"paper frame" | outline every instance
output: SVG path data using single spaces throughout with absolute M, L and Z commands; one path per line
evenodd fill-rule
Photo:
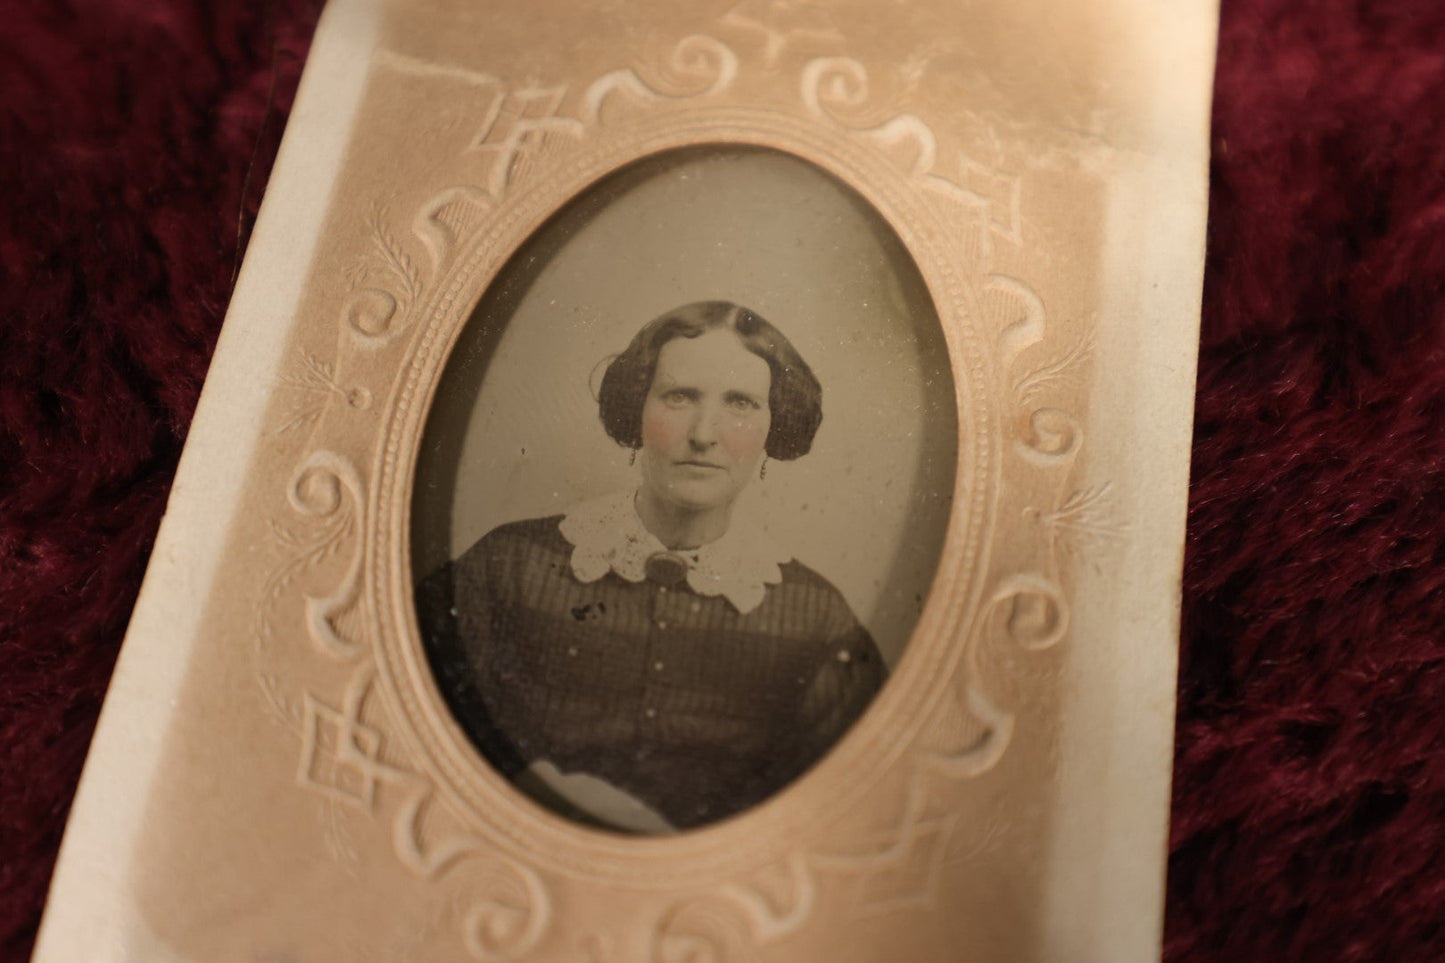
M 1098 390 L 1087 376 L 1053 404 L 1018 407 L 1030 378 L 1060 362 L 1106 364 L 1123 355 L 1090 358 L 1090 352 L 1109 349 L 1118 337 L 1081 331 L 1083 321 L 1052 318 L 1041 295 L 1023 279 L 992 270 L 982 285 L 955 278 L 959 264 L 978 253 L 949 246 L 949 229 L 921 200 L 949 194 L 978 220 L 980 250 L 1016 236 L 1019 195 L 1006 192 L 1003 207 L 939 171 L 938 154 L 948 145 L 918 113 L 902 109 L 849 125 L 829 115 L 820 98 L 826 77 L 845 101 L 865 101 L 855 83 L 878 65 L 843 57 L 810 57 L 803 71 L 817 71 L 811 98 L 805 76 L 800 98 L 778 82 L 763 46 L 750 49 L 762 95 L 743 106 L 683 110 L 671 119 L 655 103 L 662 95 L 634 68 L 617 68 L 589 78 L 578 121 L 598 121 L 613 96 L 641 102 L 642 121 L 625 121 L 608 147 L 592 146 L 532 170 L 537 179 L 511 210 L 494 215 L 501 227 L 492 242 L 449 240 L 438 204 L 413 219 L 417 240 L 438 265 L 468 256 L 496 266 L 558 206 L 607 171 L 661 147 L 703 142 L 759 143 L 796 153 L 838 176 L 869 200 L 899 233 L 933 292 L 955 355 L 955 383 L 970 395 L 958 413 L 973 459 L 959 471 L 960 490 L 938 580 L 897 677 L 854 732 L 803 782 L 732 823 L 670 840 L 619 840 L 588 832 L 536 810 L 456 752 L 446 736 L 446 711 L 417 666 L 414 617 L 400 599 L 410 597 L 404 515 L 410 504 L 408 461 L 426 408 L 414 384 L 443 363 L 438 326 L 456 330 L 485 285 L 485 277 L 435 285 L 439 317 L 405 336 L 414 347 L 400 364 L 383 350 L 404 331 L 356 309 L 355 291 L 329 294 L 345 326 L 336 350 L 353 350 L 357 373 L 381 373 L 380 380 L 330 392 L 305 449 L 292 452 L 295 471 L 281 481 L 292 509 L 303 518 L 330 518 L 349 500 L 370 514 L 354 555 L 332 570 L 332 591 L 308 596 L 300 611 L 304 630 L 321 656 L 346 660 L 361 651 L 329 620 L 352 604 L 383 613 L 372 647 L 379 673 L 362 668 L 324 697 L 328 711 L 359 712 L 373 679 L 403 723 L 391 736 L 417 751 L 421 780 L 396 778 L 404 799 L 393 815 L 395 855 L 408 874 L 422 880 L 447 872 L 480 837 L 516 870 L 510 888 L 529 907 L 525 924 L 510 931 L 504 945 L 477 944 L 475 927 L 460 934 L 477 958 L 524 959 L 571 926 L 550 908 L 549 879 L 564 878 L 570 887 L 605 881 L 639 887 L 656 897 L 638 917 L 636 938 L 656 959 L 691 940 L 787 947 L 806 937 L 822 877 L 853 873 L 856 881 L 921 860 L 923 889 L 894 896 L 860 914 L 874 931 L 903 910 L 951 905 L 942 861 L 947 846 L 919 849 L 920 839 L 952 836 L 977 801 L 954 799 L 939 812 L 930 780 L 964 786 L 991 772 L 1010 751 L 1024 759 L 1022 776 L 1038 790 L 1024 805 L 1046 813 L 1059 804 L 1054 784 L 1071 764 L 1057 758 L 1062 741 L 1041 706 L 1051 702 L 1053 715 L 1068 714 L 1078 675 L 1057 652 L 1071 627 L 1072 604 L 1090 575 L 1071 571 L 1072 585 L 1051 570 L 1018 561 L 1044 544 L 1011 536 L 1010 544 L 982 546 L 986 518 L 1066 518 L 1070 511 L 1093 518 L 1109 481 L 1077 485 L 1059 504 L 1007 503 L 999 500 L 1038 493 L 1040 484 L 1017 473 L 1062 471 L 1065 487 L 1088 474 L 1089 459 L 1078 429 L 1097 420 Z M 1155 473 L 1168 475 L 1173 509 L 1144 506 L 1148 528 L 1175 532 L 1163 556 L 1177 559 L 1188 408 L 1176 377 L 1171 387 L 1168 424 L 1156 425 Z M 209 386 L 198 424 L 199 444 L 216 441 L 230 398 L 247 396 L 243 375 L 286 371 L 286 352 L 244 363 L 234 334 L 217 354 L 236 374 L 226 395 L 224 367 Z M 93 817 L 99 781 L 136 785 L 135 775 L 105 774 L 93 764 L 66 851 L 112 849 L 124 826 L 118 818 L 108 830 Z M 363 5 L 328 12 L 333 37 L 313 55 L 322 63 L 377 27 Z M 412 830 L 435 794 L 460 821 L 459 831 L 431 848 L 419 832 L 407 839 L 408 811 Z M 1183 186 L 1195 192 L 1180 203 L 1200 205 L 1202 159 L 1194 156 L 1194 168 L 1167 174 L 1145 163 L 1136 183 Z M 154 692 L 161 683 L 128 647 L 116 682 Z M 152 572 L 136 622 L 165 603 L 155 599 L 175 590 L 173 565 Z M 248 259 L 248 277 L 232 315 L 256 317 L 263 307 L 258 270 Z M 1151 699 L 1169 701 L 1173 659 L 1167 649 L 1153 657 Z M 1167 306 L 1177 317 L 1198 301 L 1187 270 L 1169 289 Z M 110 699 L 96 750 L 115 744 L 117 726 L 107 719 L 136 710 L 123 694 Z M 355 431 L 371 432 L 373 461 L 361 464 L 335 450 Z M 1132 954 L 1157 936 L 1157 917 L 1141 911 L 1134 916 Z M 275 193 L 285 197 L 287 176 L 316 178 L 293 152 L 285 154 Z M 297 110 L 297 128 L 315 134 L 319 123 L 305 109 L 324 100 L 307 88 Z M 1121 550 L 1133 542 L 1138 529 L 1114 520 L 1102 538 Z M 1189 230 L 1202 227 L 1201 208 L 1179 220 L 1183 262 L 1199 253 L 1189 249 Z M 1187 331 L 1162 345 L 1176 365 L 1193 359 Z M 1047 876 L 1045 854 L 1010 844 L 1007 860 L 1029 862 Z M 257 248 L 274 253 L 286 248 L 279 229 L 257 233 Z M 1028 707 L 1021 716 L 1041 734 L 1034 744 L 1016 738 L 1020 696 Z M 203 475 L 191 448 L 176 493 L 195 499 L 182 484 Z M 285 417 L 274 390 L 257 400 L 270 402 L 266 423 L 275 431 Z M 1115 605 L 1143 590 L 1137 579 L 1123 578 L 1115 588 Z M 37 959 L 63 941 L 51 914 Z M 1128 876 L 1157 893 L 1160 868 L 1151 873 L 1136 865 Z M 717 905 L 738 932 L 706 933 Z M 171 519 L 161 545 L 173 547 L 192 539 Z M 779 874 L 785 883 L 780 900 L 754 877 Z M 1154 756 L 1154 820 L 1159 821 L 1158 784 L 1168 778 Z M 364 99 L 357 73 L 353 88 L 341 92 L 332 80 L 326 94 Z M 1087 735 L 1092 722 L 1086 715 L 1058 728 Z M 432 199 L 456 200 L 455 184 L 436 184 Z M 605 913 L 598 907 L 576 915 L 576 924 L 590 925 Z M 780 860 L 770 859 L 777 840 L 787 839 L 792 850 Z M 1107 456 L 1119 464 L 1118 442 L 1103 432 Z M 1156 703 L 1146 715 L 1167 728 L 1168 715 Z M 671 49 L 681 64 L 691 63 L 683 47 L 687 34 Z M 610 935 L 602 943 L 633 946 L 633 936 Z M 985 325 L 988 298 L 1012 307 L 992 308 L 992 330 Z M 995 652 L 983 643 L 994 635 L 1011 646 Z M 1148 365 L 1114 367 L 1140 379 Z M 270 276 L 300 278 L 300 272 L 276 266 Z M 504 154 L 502 181 L 504 189 L 515 157 Z M 76 885 L 62 868 L 56 893 Z M 196 556 L 210 555 L 218 541 L 191 549 Z M 1149 193 L 1121 191 L 1126 206 Z M 334 120 L 332 138 L 339 149 L 342 120 Z M 1161 612 L 1166 628 L 1176 616 L 1167 603 Z M 778 108 L 778 96 L 793 98 L 793 111 Z M 339 207 L 358 203 L 332 197 L 331 218 Z M 310 159 L 324 169 L 326 155 L 311 149 Z M 1020 466 L 1011 477 L 1004 466 L 1011 455 Z M 395 57 L 382 50 L 373 63 L 383 65 Z M 139 930 L 134 919 L 123 927 L 134 940 Z M 728 85 L 744 77 L 739 59 Z M 829 851 L 828 831 L 845 845 Z M 681 900 L 668 893 L 678 886 L 690 890 Z M 164 720 L 153 719 L 149 731 L 165 731 Z M 373 488 L 362 481 L 362 472 L 381 481 Z M 1038 660 L 1024 672 L 1011 671 L 1032 658 Z M 67 905 L 79 905 L 86 897 L 72 893 Z M 299 318 L 292 324 L 335 324 Z M 947 670 L 965 666 L 963 680 Z M 707 86 L 704 97 L 727 93 Z M 979 846 L 995 845 L 986 831 Z M 169 684 L 179 689 L 178 667 Z

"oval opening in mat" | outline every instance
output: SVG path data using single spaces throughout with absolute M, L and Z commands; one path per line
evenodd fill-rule
M 856 192 L 810 162 L 774 149 L 729 145 L 679 149 L 642 159 L 591 185 L 519 248 L 487 290 L 451 353 L 428 420 L 418 464 L 412 518 L 412 550 L 424 644 L 443 697 L 483 757 L 533 799 L 581 822 L 622 832 L 662 834 L 698 827 L 745 810 L 783 789 L 820 759 L 864 712 L 909 639 L 932 582 L 949 517 L 959 447 L 953 376 L 938 317 L 918 268 L 884 218 Z

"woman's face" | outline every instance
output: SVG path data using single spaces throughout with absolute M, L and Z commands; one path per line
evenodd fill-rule
M 747 350 L 734 332 L 720 327 L 693 338 L 674 338 L 660 349 L 654 375 L 642 412 L 642 471 L 644 486 L 653 497 L 684 510 L 701 511 L 727 507 L 751 479 L 763 454 L 771 420 L 768 400 L 772 376 L 767 361 Z

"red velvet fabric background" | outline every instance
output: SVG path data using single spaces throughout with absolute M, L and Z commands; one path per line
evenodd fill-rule
M 1209 243 L 1190 505 L 1165 956 L 1169 961 L 1445 961 L 1445 287 L 1445 6 L 1433 0 L 1224 0 L 1215 107 Z M 26 960 L 70 800 L 318 13 L 317 0 L 0 0 L 0 672 L 0 960 Z

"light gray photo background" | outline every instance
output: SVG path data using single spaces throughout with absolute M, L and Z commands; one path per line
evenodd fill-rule
M 525 243 L 486 292 L 448 360 L 424 434 L 413 504 L 412 563 L 417 579 L 460 554 L 499 523 L 564 513 L 580 500 L 637 486 L 637 470 L 599 422 L 595 394 L 605 366 L 645 323 L 671 308 L 702 300 L 731 300 L 766 317 L 791 340 L 823 385 L 823 420 L 810 453 L 793 462 L 768 461 L 765 480 L 754 478 L 737 503 L 776 543 L 838 587 L 891 665 L 898 659 L 929 593 L 949 516 L 959 449 L 953 377 L 937 314 L 918 270 L 895 234 L 867 202 L 823 170 L 792 155 L 767 149 L 721 146 L 672 151 L 636 162 L 583 192 Z

